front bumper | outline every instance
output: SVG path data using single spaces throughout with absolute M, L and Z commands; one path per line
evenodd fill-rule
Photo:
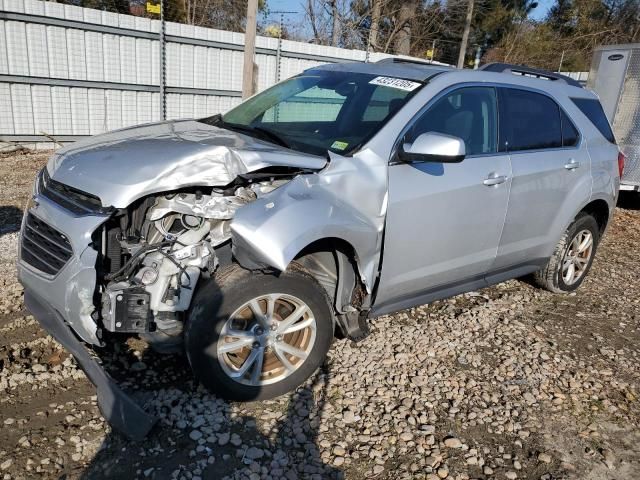
M 135 401 L 122 391 L 111 377 L 107 374 L 99 363 L 92 357 L 84 346 L 65 323 L 63 318 L 54 308 L 32 291 L 25 287 L 24 296 L 24 301 L 27 308 L 40 323 L 44 329 L 72 354 L 89 379 L 97 388 L 98 405 L 102 414 L 111 426 L 133 440 L 142 440 L 155 424 L 155 418 L 144 411 Z
M 97 388 L 98 405 L 103 416 L 115 429 L 135 440 L 143 439 L 155 423 L 154 417 L 150 416 L 131 398 L 124 393 L 91 355 L 76 334 L 85 342 L 95 345 L 101 345 L 97 324 L 91 316 L 95 309 L 93 299 L 96 287 L 96 262 L 98 253 L 92 246 L 92 234 L 108 219 L 106 215 L 77 216 L 37 193 L 34 197 L 34 206 L 25 212 L 25 217 L 30 214 L 56 229 L 67 238 L 73 250 L 71 257 L 55 274 L 48 274 L 35 268 L 24 260 L 20 249 L 17 267 L 19 280 L 24 287 L 24 304 L 46 331 L 67 349 L 75 358 L 90 380 Z M 24 219 L 20 235 L 24 235 L 25 223 Z
M 95 309 L 93 299 L 96 286 L 96 264 L 98 253 L 92 246 L 92 235 L 109 217 L 104 215 L 77 216 L 64 209 L 44 196 L 36 194 L 34 198 L 34 206 L 25 212 L 21 233 L 24 234 L 26 216 L 31 214 L 41 221 L 55 228 L 67 238 L 73 250 L 72 256 L 62 268 L 53 276 L 37 269 L 22 259 L 21 244 L 19 246 L 17 270 L 19 280 L 25 288 L 34 291 L 64 317 L 66 321 L 83 340 L 94 345 L 101 345 L 97 326 L 91 315 Z

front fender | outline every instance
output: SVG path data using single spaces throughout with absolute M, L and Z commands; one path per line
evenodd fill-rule
M 270 267 L 283 271 L 299 252 L 315 241 L 327 238 L 337 238 L 345 241 L 353 247 L 361 279 L 370 293 L 378 263 L 386 203 L 386 169 L 377 167 L 374 158 L 359 159 L 335 158 L 331 166 L 317 174 L 299 176 L 267 195 L 239 209 L 231 223 L 233 250 L 236 260 L 246 268 Z

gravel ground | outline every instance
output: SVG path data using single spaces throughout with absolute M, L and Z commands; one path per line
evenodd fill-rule
M 98 413 L 94 389 L 64 350 L 42 331 L 23 306 L 21 289 L 15 278 L 16 231 L 33 176 L 47 158 L 41 153 L 0 157 L 0 397 L 0 474 L 6 478 L 136 478 L 175 479 L 263 478 L 516 479 L 640 479 L 640 277 L 640 200 L 625 198 L 600 249 L 589 278 L 575 295 L 553 295 L 521 281 L 510 281 L 490 288 L 374 320 L 372 335 L 359 344 L 336 340 L 323 370 L 291 396 L 272 401 L 249 404 L 227 403 L 208 394 L 193 381 L 184 359 L 154 356 L 140 340 L 119 344 L 101 354 L 109 370 L 161 420 L 145 442 L 134 444 L 111 430 Z

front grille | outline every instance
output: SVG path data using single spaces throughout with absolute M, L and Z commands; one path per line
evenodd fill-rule
M 71 245 L 65 236 L 57 230 L 36 217 L 28 212 L 21 238 L 21 256 L 23 261 L 43 272 L 52 275 L 57 274 L 60 270 L 68 261 L 71 257 L 73 253 Z
M 109 210 L 102 207 L 101 200 L 97 197 L 68 186 L 51 179 L 45 167 L 39 176 L 38 185 L 38 192 L 42 195 L 71 212 L 77 215 L 103 214 Z

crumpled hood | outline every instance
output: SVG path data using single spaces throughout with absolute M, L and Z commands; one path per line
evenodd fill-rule
M 321 157 L 300 153 L 238 133 L 191 120 L 156 123 L 119 130 L 85 139 L 58 150 L 49 161 L 47 167 L 50 175 L 54 180 L 100 197 L 103 205 L 124 208 L 140 197 L 154 193 L 192 186 L 225 186 L 239 175 L 272 166 L 295 167 L 318 170 L 326 166 L 326 160 Z

